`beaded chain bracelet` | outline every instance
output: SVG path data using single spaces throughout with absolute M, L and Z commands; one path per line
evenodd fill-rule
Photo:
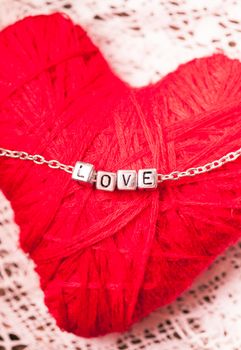
M 167 180 L 176 180 L 185 177 L 193 176 L 208 172 L 222 166 L 226 163 L 236 160 L 241 154 L 241 148 L 233 152 L 227 154 L 218 159 L 201 166 L 190 168 L 184 171 L 173 171 L 167 174 L 161 174 L 157 173 L 157 169 L 153 168 L 136 170 L 118 170 L 117 173 L 104 171 L 96 171 L 92 164 L 79 161 L 76 162 L 75 166 L 62 164 L 57 160 L 46 160 L 43 156 L 38 154 L 32 155 L 26 152 L 6 149 L 4 148 L 0 148 L 0 157 L 17 158 L 23 160 L 30 160 L 37 164 L 45 164 L 51 168 L 64 170 L 66 172 L 72 174 L 72 179 L 86 183 L 94 184 L 98 190 L 114 191 L 115 189 L 122 190 L 150 189 L 156 188 L 159 182 L 160 183 Z

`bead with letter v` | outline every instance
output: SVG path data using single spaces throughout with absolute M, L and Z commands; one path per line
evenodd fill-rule
M 117 173 L 117 188 L 120 190 L 136 190 L 137 186 L 137 172 L 134 170 L 118 170 Z

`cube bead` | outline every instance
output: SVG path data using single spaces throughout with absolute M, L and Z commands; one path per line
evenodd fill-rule
M 78 181 L 87 182 L 91 182 L 92 177 L 94 172 L 94 167 L 92 164 L 79 161 L 77 162 L 76 163 L 72 174 L 72 178 Z
M 120 190 L 136 190 L 137 186 L 137 172 L 134 170 L 118 170 L 117 173 L 117 188 Z
M 96 188 L 101 190 L 110 191 L 114 191 L 116 186 L 116 173 L 109 172 L 103 171 L 99 171 L 97 172 L 96 183 Z
M 157 170 L 154 168 L 150 168 L 152 169 L 140 169 L 138 172 L 138 188 L 143 189 L 147 189 L 156 188 L 157 186 Z

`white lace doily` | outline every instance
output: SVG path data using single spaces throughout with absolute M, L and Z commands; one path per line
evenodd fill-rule
M 0 350 L 88 350 L 138 350 L 142 349 L 161 350 L 241 350 L 241 243 L 231 248 L 216 261 L 195 283 L 192 289 L 183 294 L 178 300 L 167 307 L 158 310 L 124 334 L 113 334 L 103 337 L 87 340 L 62 331 L 56 326 L 55 321 L 49 314 L 43 302 L 43 296 L 33 264 L 18 246 L 19 229 L 13 221 L 13 213 L 9 203 L 0 191 Z M 111 65 L 123 79 L 136 86 L 144 85 L 156 81 L 162 76 L 175 69 L 180 63 L 221 50 L 231 57 L 241 58 L 241 0 L 82 0 L 0 0 L 0 28 L 28 15 L 61 11 L 67 12 L 75 22 L 81 24 L 100 48 Z

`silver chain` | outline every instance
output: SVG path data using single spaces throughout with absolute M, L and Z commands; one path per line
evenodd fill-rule
M 237 159 L 241 154 L 241 147 L 237 150 L 229 153 L 216 160 L 213 161 L 205 164 L 206 165 L 196 167 L 188 168 L 187 170 L 183 171 L 174 171 L 168 174 L 158 174 L 158 182 L 162 182 L 168 180 L 177 180 L 183 177 L 189 177 L 198 175 L 204 173 L 209 172 L 222 166 L 227 163 L 231 162 Z
M 28 153 L 23 151 L 19 151 L 11 150 L 3 148 L 0 148 L 0 157 L 18 158 L 19 159 L 24 160 L 28 160 L 32 161 L 37 164 L 46 164 L 51 168 L 56 169 L 60 169 L 66 172 L 71 174 L 73 171 L 74 166 L 63 164 L 56 160 L 47 160 L 42 156 L 38 154 L 32 155 Z
M 194 176 L 211 171 L 220 167 L 227 163 L 234 161 L 241 156 L 241 147 L 237 150 L 229 153 L 225 155 L 218 159 L 201 166 L 189 168 L 184 171 L 174 171 L 170 173 L 166 174 L 158 174 L 158 183 L 165 181 L 170 180 L 177 180 L 183 177 L 190 177 Z M 46 160 L 44 156 L 38 154 L 32 155 L 24 151 L 8 150 L 10 149 L 0 148 L 0 157 L 17 158 L 23 160 L 28 160 L 32 161 L 37 164 L 45 164 L 51 168 L 55 169 L 59 169 L 71 174 L 73 173 L 74 166 L 61 163 L 57 160 Z

